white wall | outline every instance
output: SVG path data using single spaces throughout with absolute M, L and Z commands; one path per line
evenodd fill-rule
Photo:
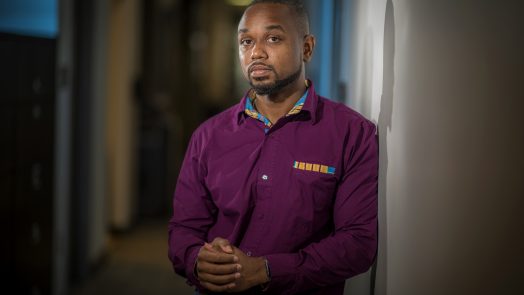
M 522 1 L 393 0 L 349 1 L 353 15 L 350 41 L 352 52 L 348 103 L 379 124 L 380 136 L 380 232 L 379 255 L 375 294 L 523 294 L 524 263 L 523 220 L 520 216 L 524 203 L 524 119 L 523 39 L 524 17 Z
M 341 70 L 341 79 L 347 83 L 346 104 L 358 111 L 377 124 L 383 88 L 384 24 L 385 20 L 386 0 L 351 0 L 343 1 L 342 34 L 342 62 L 344 66 Z M 367 295 L 371 293 L 372 269 L 367 272 L 346 281 L 345 295 Z M 382 229 L 380 231 L 380 240 L 384 238 Z M 379 204 L 381 212 L 383 208 L 382 200 Z
M 343 70 L 342 78 L 349 81 L 347 89 L 348 104 L 353 108 L 358 110 L 367 117 L 377 122 L 379 114 L 383 85 L 384 24 L 385 20 L 386 0 L 353 0 L 344 2 L 345 7 L 343 9 L 349 11 L 348 17 L 343 18 L 343 29 L 344 38 L 350 42 L 345 42 L 344 51 L 349 58 L 345 63 L 349 69 Z
M 108 51 L 109 57 L 106 65 L 107 77 L 106 101 L 107 105 L 107 148 L 108 158 L 109 224 L 113 229 L 126 230 L 131 226 L 136 214 L 138 182 L 136 178 L 137 152 L 136 148 L 137 118 L 137 112 L 136 99 L 133 92 L 134 84 L 139 74 L 140 68 L 141 14 L 141 2 L 136 0 L 114 1 L 109 3 L 109 30 Z

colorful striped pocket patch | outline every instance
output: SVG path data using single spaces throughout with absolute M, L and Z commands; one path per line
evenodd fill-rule
M 335 174 L 335 169 L 334 167 L 318 164 L 317 164 L 295 161 L 293 167 L 293 168 L 301 170 L 316 172 L 328 174 Z

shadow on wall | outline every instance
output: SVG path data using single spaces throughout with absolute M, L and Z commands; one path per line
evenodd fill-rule
M 392 128 L 392 119 L 393 103 L 394 85 L 395 81 L 394 77 L 395 69 L 394 61 L 395 55 L 395 28 L 394 9 L 392 0 L 388 0 L 386 6 L 384 30 L 383 71 L 383 86 L 378 123 L 379 133 L 378 131 L 380 151 L 379 178 L 379 246 L 377 262 L 372 271 L 371 290 L 370 294 L 374 295 L 377 288 L 377 294 L 386 294 L 387 288 L 387 239 L 388 235 L 387 228 L 387 202 L 386 198 L 387 194 L 388 149 L 387 142 L 387 136 Z
M 374 62 L 373 57 L 374 53 L 373 50 L 375 46 L 373 36 L 373 31 L 370 26 L 366 31 L 366 36 L 364 40 L 364 50 L 362 54 L 362 59 L 360 60 L 361 78 L 361 92 L 360 97 L 363 99 L 360 102 L 359 112 L 363 114 L 371 114 L 371 108 L 373 93 L 373 82 Z
M 522 78 L 524 40 L 523 35 L 522 2 L 507 1 L 502 5 L 489 1 L 435 1 L 392 1 L 386 2 L 384 42 L 382 96 L 379 117 L 380 143 L 379 222 L 380 230 L 378 263 L 374 294 L 523 294 L 522 275 L 523 241 L 517 233 L 522 231 L 522 217 L 524 156 L 524 134 L 522 130 L 523 89 Z

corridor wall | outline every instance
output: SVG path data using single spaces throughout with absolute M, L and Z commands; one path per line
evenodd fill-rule
M 370 292 L 347 289 L 346 294 L 471 294 L 524 294 L 524 287 L 521 283 L 524 245 L 521 233 L 524 223 L 521 214 L 524 203 L 524 133 L 523 127 L 524 87 L 521 74 L 524 67 L 524 29 L 523 5 L 521 1 L 436 1 L 350 0 L 351 28 L 347 33 L 350 45 L 350 71 L 347 103 L 379 124 L 380 148 L 379 226 L 380 238 L 376 277 L 370 276 Z

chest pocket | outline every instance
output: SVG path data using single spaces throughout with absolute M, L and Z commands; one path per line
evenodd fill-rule
M 305 199 L 304 201 L 313 205 L 314 210 L 318 212 L 319 211 L 331 210 L 335 195 L 337 180 L 334 174 L 313 171 L 303 170 L 295 168 L 292 172 L 297 185 L 300 189 L 301 193 L 301 198 Z

